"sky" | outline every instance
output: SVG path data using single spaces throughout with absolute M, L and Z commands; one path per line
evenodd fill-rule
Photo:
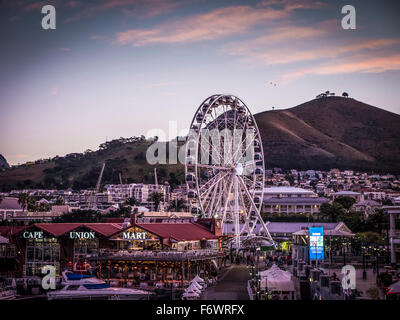
M 400 114 L 400 1 L 372 0 L 321 1 L 305 0 L 226 1 L 186 0 L 131 0 L 59 1 L 0 0 L 0 32 L 2 40 L 0 55 L 0 151 L 11 165 L 91 149 L 96 151 L 102 142 L 118 138 L 152 134 L 150 130 L 159 129 L 165 131 L 167 138 L 173 138 L 176 132 L 168 132 L 171 121 L 180 133 L 187 129 L 198 106 L 207 97 L 216 93 L 229 93 L 240 97 L 254 114 L 268 110 L 289 108 L 313 99 L 318 94 L 327 90 L 340 94 L 345 91 L 354 99 Z M 41 8 L 48 3 L 56 8 L 56 30 L 43 30 Z M 341 25 L 343 5 L 352 4 L 356 11 L 356 29 L 344 30 Z

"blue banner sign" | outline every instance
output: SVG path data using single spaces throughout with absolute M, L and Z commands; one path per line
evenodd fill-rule
M 324 258 L 324 238 L 323 231 L 324 233 L 323 227 L 310 227 L 309 230 L 309 254 L 310 260 L 323 260 Z

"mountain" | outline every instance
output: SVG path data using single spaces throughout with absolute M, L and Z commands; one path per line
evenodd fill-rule
M 312 100 L 290 109 L 266 111 L 255 115 L 256 120 L 263 140 L 266 168 L 278 167 L 286 169 L 316 169 L 327 170 L 333 168 L 383 172 L 400 173 L 400 115 L 383 110 L 350 98 L 336 97 L 326 97 Z M 143 137 L 122 138 L 103 143 L 96 152 L 88 150 L 84 153 L 75 153 L 43 161 L 38 161 L 33 165 L 25 165 L 0 171 L 0 189 L 5 191 L 15 188 L 94 188 L 101 169 L 102 163 L 106 161 L 102 184 L 111 183 L 120 183 L 120 174 L 123 183 L 139 182 L 154 183 L 154 167 L 146 162 L 146 149 L 154 142 Z M 158 183 L 168 182 L 173 186 L 184 181 L 184 165 L 157 165 Z
M 0 190 L 7 191 L 14 189 L 38 188 L 53 189 L 51 188 L 65 189 L 70 188 L 79 189 L 94 188 L 98 179 L 101 169 L 103 163 L 106 162 L 101 185 L 108 184 L 130 183 L 135 182 L 154 183 L 154 167 L 146 162 L 146 152 L 148 148 L 154 141 L 151 139 L 147 140 L 143 137 L 121 138 L 104 143 L 99 146 L 99 150 L 95 151 L 87 150 L 83 153 L 72 153 L 62 157 L 57 156 L 52 159 L 35 161 L 35 164 L 26 164 L 19 167 L 13 167 L 0 173 Z M 172 187 L 184 181 L 184 166 L 179 165 L 157 165 L 157 174 L 159 183 L 164 183 L 168 181 Z
M 332 168 L 361 170 L 368 171 L 379 171 L 400 172 L 400 115 L 380 109 L 350 98 L 338 97 L 325 97 L 312 100 L 289 109 L 263 112 L 255 115 L 256 120 L 263 140 L 266 166 L 270 168 L 274 167 L 306 169 L 328 169 Z
M 4 157 L 4 156 L 0 154 L 0 169 L 6 169 L 10 168 L 10 167 L 7 161 Z

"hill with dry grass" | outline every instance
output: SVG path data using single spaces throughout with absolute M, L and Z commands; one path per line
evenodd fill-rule
M 263 140 L 266 161 L 267 167 L 274 167 L 308 169 L 328 169 L 333 168 L 372 171 L 381 171 L 400 172 L 400 115 L 383 110 L 350 98 L 336 97 L 327 97 L 313 100 L 289 109 L 263 112 L 255 115 Z

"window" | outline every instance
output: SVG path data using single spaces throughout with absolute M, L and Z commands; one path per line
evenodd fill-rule
M 54 265 L 58 273 L 59 269 L 60 249 L 57 239 L 53 238 L 45 238 L 41 239 L 27 239 L 26 258 L 26 262 L 25 275 L 41 275 L 41 268 L 45 265 Z

